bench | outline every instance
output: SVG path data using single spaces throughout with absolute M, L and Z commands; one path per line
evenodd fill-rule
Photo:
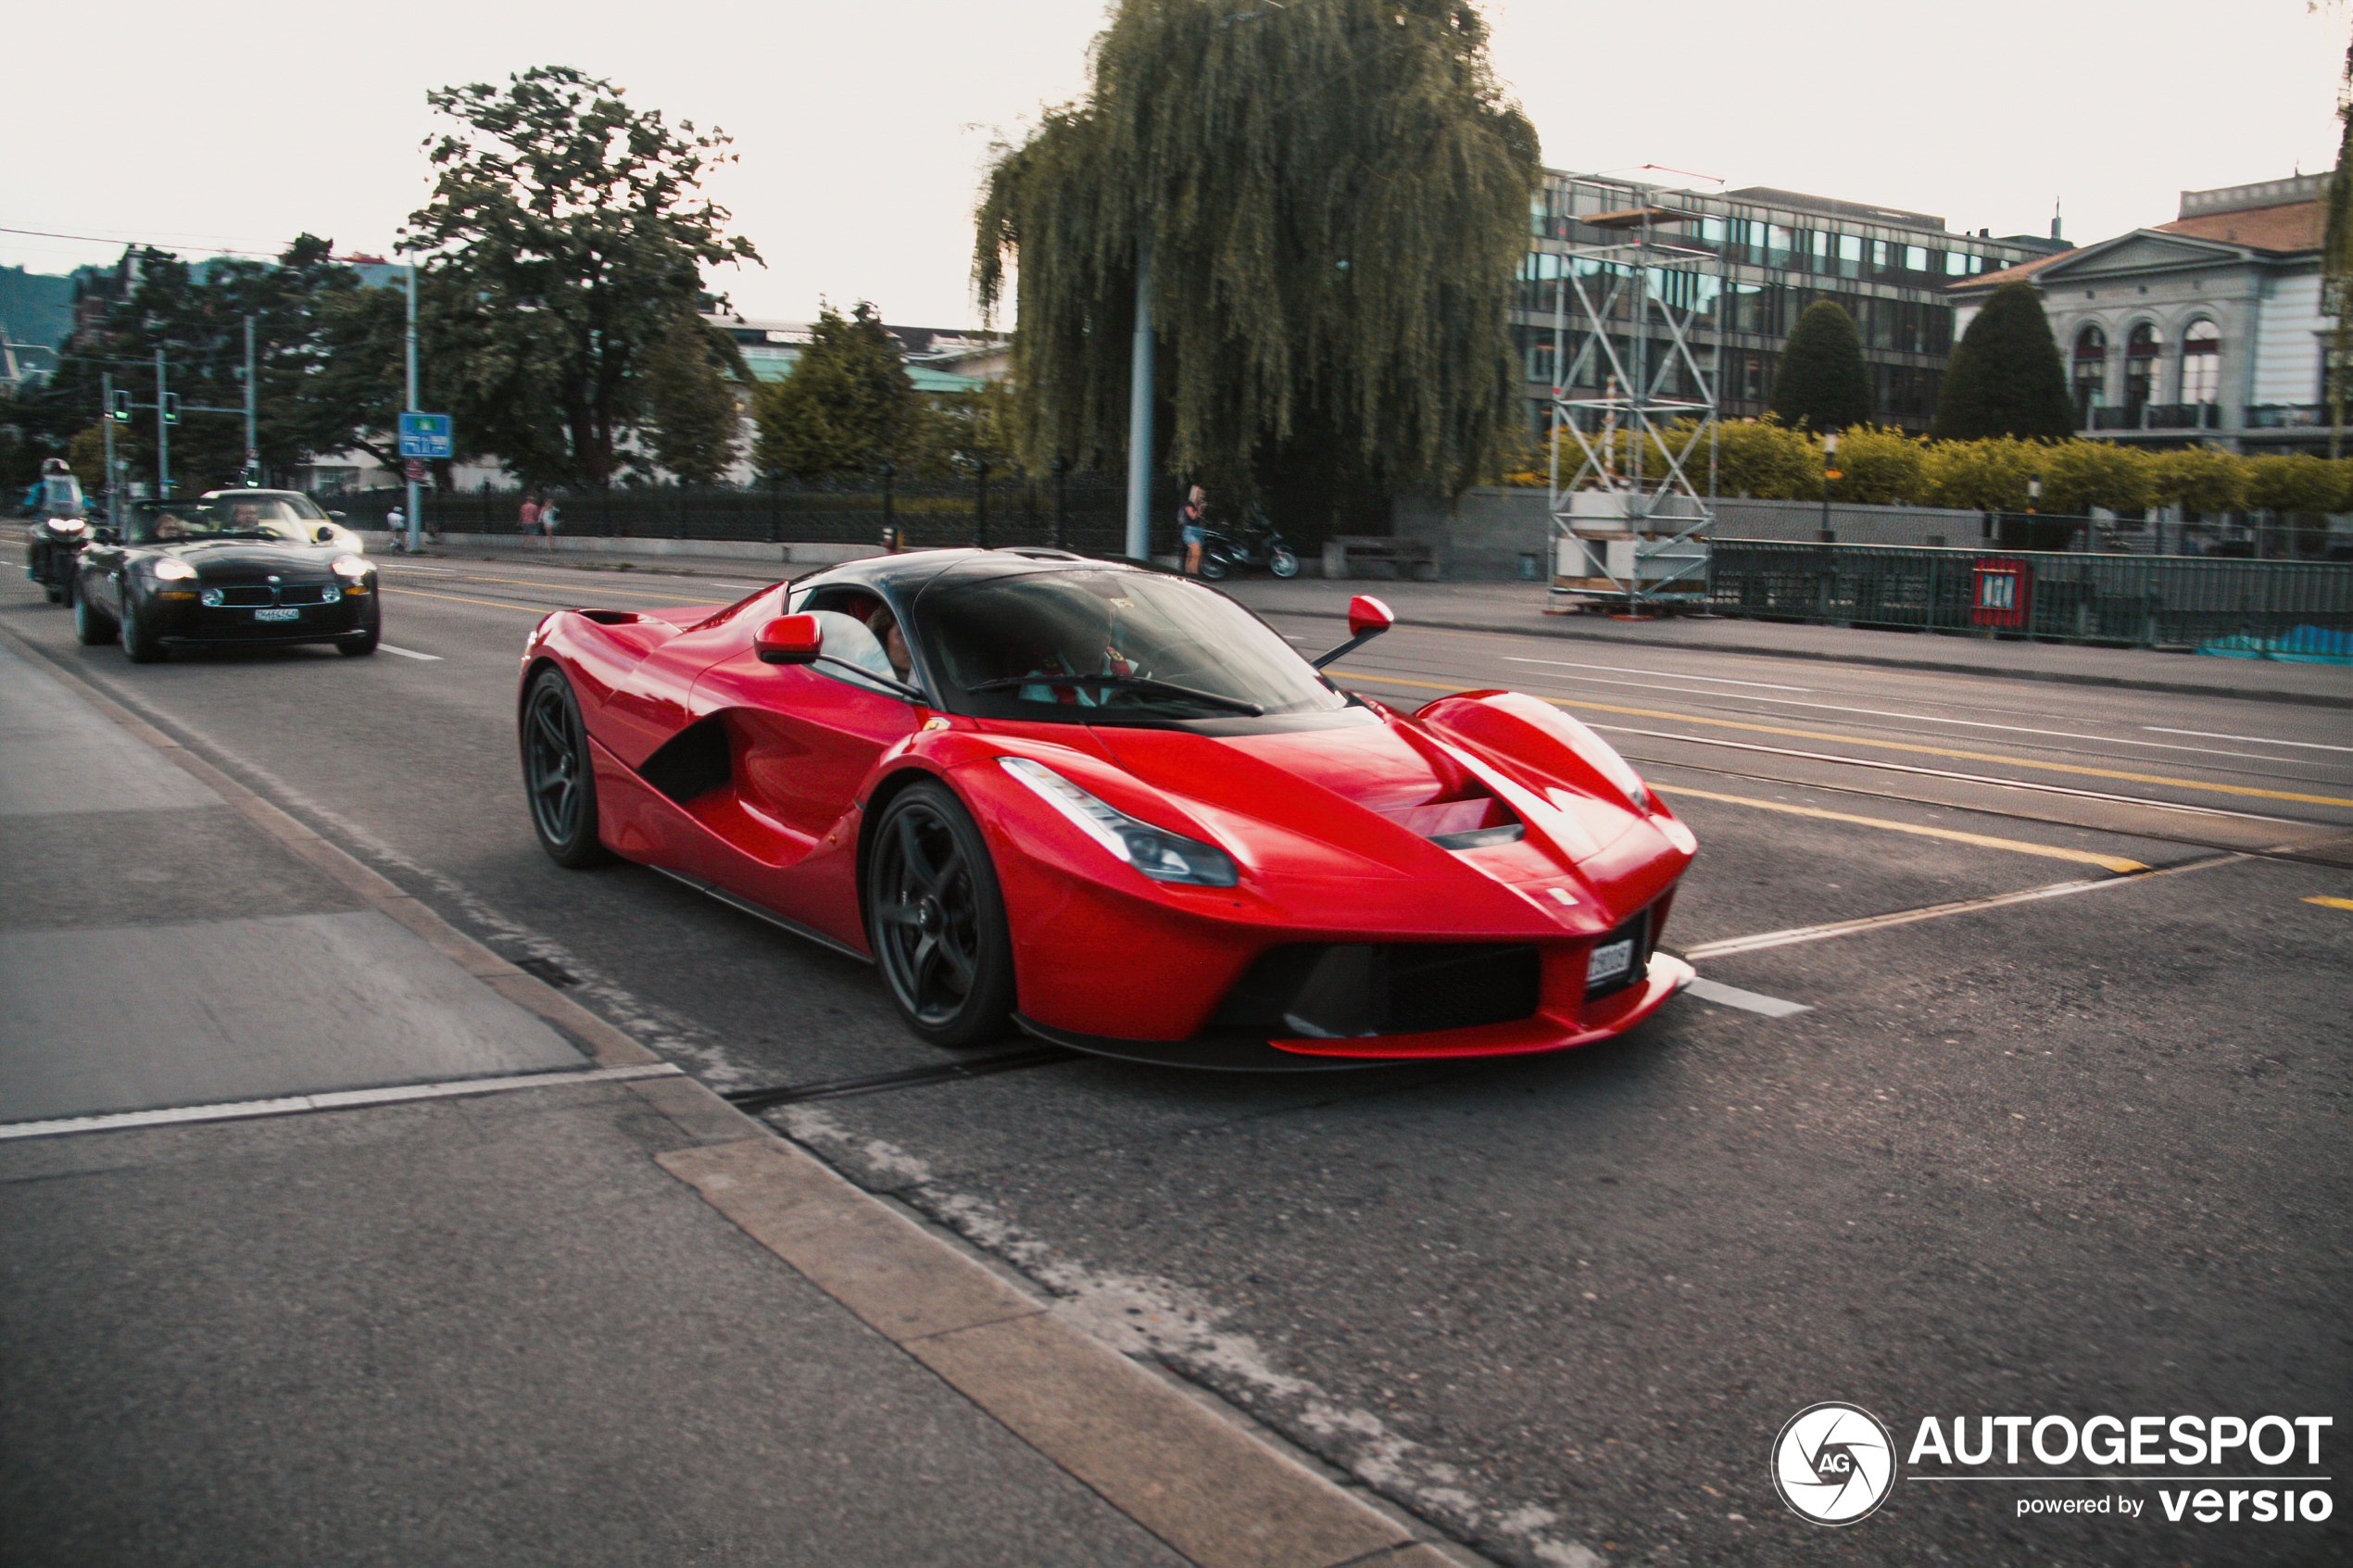
M 1353 569 L 1357 563 L 1387 563 L 1395 577 L 1434 582 L 1439 574 L 1435 547 L 1429 541 L 1396 536 L 1333 536 L 1323 545 L 1324 575 L 1328 579 L 1346 579 L 1355 574 Z

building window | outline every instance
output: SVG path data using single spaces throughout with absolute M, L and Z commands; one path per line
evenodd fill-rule
M 2200 320 L 2190 324 L 2183 340 L 2181 402 L 2193 405 L 2211 405 L 2219 401 L 2221 376 L 2220 340 L 2219 329 L 2211 320 Z
M 2124 406 L 2135 414 L 2158 396 L 2161 343 L 2154 325 L 2142 321 L 2131 329 L 2125 352 Z
M 2073 350 L 2072 381 L 2078 429 L 2089 429 L 2092 424 L 2091 410 L 2105 407 L 2107 345 L 2105 333 L 2097 325 L 2087 325 L 2077 333 Z
M 1910 272 L 1924 273 L 1930 270 L 1930 253 L 1923 247 L 1906 245 L 1903 252 L 1903 270 Z
M 1837 237 L 1837 270 L 1839 277 L 1856 279 L 1861 276 L 1864 241 L 1860 235 L 1842 234 Z

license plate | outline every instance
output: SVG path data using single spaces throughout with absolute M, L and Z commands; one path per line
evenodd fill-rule
M 268 607 L 255 609 L 254 615 L 257 621 L 290 621 L 299 620 L 301 612 L 299 607 Z
M 1597 947 L 1590 953 L 1587 979 L 1588 985 L 1616 978 L 1627 972 L 1630 967 L 1635 943 L 1630 937 Z

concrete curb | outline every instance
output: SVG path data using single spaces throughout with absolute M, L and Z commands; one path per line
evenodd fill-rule
M 1673 645 L 1627 634 L 1551 623 L 1529 624 L 1401 616 L 1398 624 L 1443 630 L 1538 635 L 1642 647 L 1653 651 L 1736 654 L 1964 675 L 1987 679 L 2081 685 L 2337 709 L 2353 709 L 2353 696 L 2293 693 L 2046 671 L 1998 670 L 1957 662 L 1786 648 L 1759 644 Z M 1345 610 L 1249 605 L 1254 614 L 1345 621 Z
M 1442 1568 L 1486 1562 L 1282 1453 L 1244 1413 L 1180 1387 L 1050 1314 L 1050 1302 L 1021 1288 L 690 1078 L 671 1075 L 622 1084 L 694 1142 L 652 1159 L 775 1257 L 1138 1524 L 1202 1568 Z M 462 933 L 390 881 L 201 758 L 11 630 L 0 627 L 5 641 L 129 734 L 163 753 L 265 834 L 432 946 L 486 986 L 574 1040 L 600 1068 L 654 1064 L 662 1060 L 633 1038 Z

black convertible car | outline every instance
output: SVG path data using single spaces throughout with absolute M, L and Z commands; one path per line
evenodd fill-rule
M 137 503 L 120 528 L 98 528 L 81 554 L 72 596 L 77 636 L 86 646 L 120 640 L 132 662 L 152 662 L 175 647 L 333 643 L 344 655 L 371 655 L 379 644 L 381 613 L 375 565 L 340 542 L 341 532 L 322 516 L 313 520 L 233 493 L 193 501 Z

